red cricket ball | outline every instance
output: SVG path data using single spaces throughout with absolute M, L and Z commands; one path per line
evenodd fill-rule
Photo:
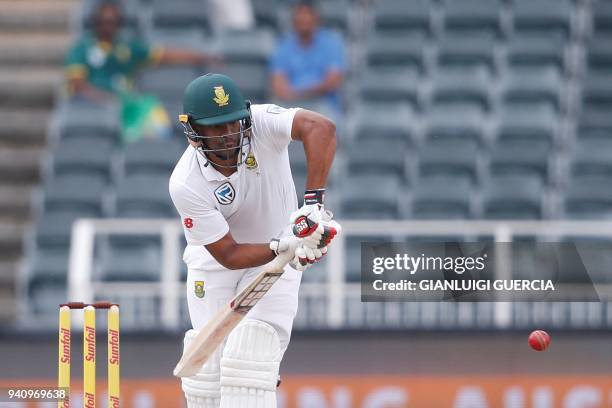
M 550 344 L 551 340 L 551 336 L 545 331 L 541 330 L 535 330 L 530 334 L 528 338 L 528 342 L 532 349 L 539 351 L 543 351 L 547 349 Z

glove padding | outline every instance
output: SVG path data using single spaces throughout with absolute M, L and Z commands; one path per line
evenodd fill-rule
M 302 271 L 306 269 L 314 263 L 319 261 L 328 251 L 328 247 L 335 236 L 342 231 L 341 227 L 336 221 L 332 220 L 333 214 L 326 210 L 323 214 L 323 221 L 321 221 L 320 225 L 323 229 L 320 239 L 316 243 L 316 248 L 310 245 L 312 241 L 307 241 L 305 240 L 299 244 L 295 251 L 295 256 L 290 264 L 296 269 Z

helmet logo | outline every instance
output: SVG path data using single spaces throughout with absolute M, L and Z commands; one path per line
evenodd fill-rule
M 223 205 L 227 205 L 232 203 L 235 197 L 235 192 L 233 187 L 230 182 L 226 182 L 217 188 L 214 193 L 216 197 L 218 202 Z
M 230 95 L 225 93 L 223 86 L 217 86 L 215 87 L 214 88 L 215 98 L 212 99 L 217 103 L 217 105 L 220 107 L 228 105 Z

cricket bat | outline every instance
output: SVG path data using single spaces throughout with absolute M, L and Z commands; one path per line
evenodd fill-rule
M 195 375 L 231 332 L 245 316 L 270 289 L 283 273 L 285 265 L 293 258 L 293 254 L 282 255 L 282 253 L 265 266 L 263 271 L 244 289 L 231 300 L 229 304 L 217 313 L 189 344 L 172 373 L 177 377 L 187 377 Z

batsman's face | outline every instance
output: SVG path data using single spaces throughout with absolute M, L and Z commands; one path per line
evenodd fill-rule
M 193 128 L 199 135 L 207 138 L 199 142 L 204 148 L 212 150 L 218 150 L 219 152 L 215 154 L 219 160 L 235 161 L 240 150 L 240 121 L 231 122 L 217 125 L 194 125 Z

